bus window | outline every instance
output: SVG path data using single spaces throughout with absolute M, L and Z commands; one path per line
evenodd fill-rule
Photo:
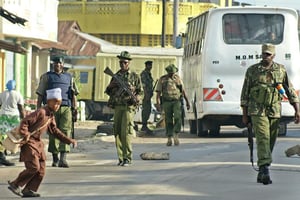
M 200 41 L 198 39 L 196 47 L 196 54 L 199 55 L 200 53 Z
M 191 33 L 190 42 L 193 43 L 195 39 L 195 34 L 197 33 L 194 33 L 198 30 L 195 29 L 195 20 L 193 20 L 191 24 Z
M 191 56 L 193 56 L 195 51 L 195 43 L 192 43 L 191 46 Z
M 201 40 L 202 41 L 204 37 L 205 27 L 205 16 L 203 16 L 197 20 L 199 20 L 199 26 L 200 28 L 199 33 L 198 44 L 199 48 L 198 49 L 198 53 L 196 54 L 200 54 L 202 49 L 202 44 Z
M 198 18 L 197 21 L 197 31 L 196 40 L 200 40 L 198 39 L 201 38 L 202 33 L 203 29 L 201 22 L 202 20 L 201 19 L 203 18 Z
M 277 44 L 281 43 L 283 39 L 284 21 L 284 17 L 280 14 L 227 14 L 223 16 L 223 35 L 225 43 L 230 44 L 253 44 L 270 43 Z
M 238 19 L 236 15 L 227 15 L 223 18 L 225 18 L 223 21 L 223 31 L 225 35 L 225 41 L 228 43 L 235 43 L 239 44 L 242 43 L 242 34 L 240 28 L 241 30 L 241 25 L 239 24 Z

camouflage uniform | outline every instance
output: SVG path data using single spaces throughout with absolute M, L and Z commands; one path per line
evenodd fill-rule
M 147 69 L 147 66 L 146 69 L 142 71 L 141 75 L 141 79 L 143 86 L 144 92 L 144 96 L 142 104 L 142 123 L 143 125 L 142 130 L 149 130 L 147 127 L 147 122 L 151 113 L 151 108 L 152 102 L 151 104 L 151 99 L 153 95 L 153 80 L 152 75 L 150 69 Z M 152 65 L 152 61 L 147 61 L 145 62 L 146 66 L 149 65 L 153 66 Z
M 272 162 L 272 153 L 279 131 L 279 125 L 281 114 L 281 103 L 282 97 L 276 88 L 277 83 L 281 83 L 284 87 L 288 98 L 291 104 L 299 102 L 297 95 L 288 78 L 286 70 L 283 65 L 274 62 L 269 68 L 265 68 L 261 62 L 249 67 L 247 70 L 241 94 L 241 105 L 243 108 L 247 108 L 247 115 L 251 117 L 252 125 L 256 137 L 258 162 L 257 163 L 260 168 L 265 167 L 267 168 Z
M 297 95 L 288 79 L 288 77 L 285 69 L 281 64 L 273 63 L 272 67 L 267 70 L 260 64 L 256 64 L 252 66 L 247 70 L 241 95 L 241 106 L 248 106 L 248 114 L 251 118 L 255 134 L 256 134 L 258 146 L 258 166 L 272 163 L 271 153 L 273 149 L 279 129 L 279 123 L 281 111 L 281 101 L 282 97 L 275 87 L 275 83 L 281 83 L 288 87 L 287 93 L 290 103 L 299 102 Z
M 174 73 L 178 71 L 178 70 L 175 66 L 171 64 L 166 69 L 168 73 L 168 74 L 161 77 L 160 78 L 157 84 L 156 91 L 161 93 L 162 101 L 162 106 L 165 113 L 166 133 L 166 134 L 168 138 L 167 146 L 171 146 L 172 144 L 171 138 L 174 136 L 174 141 L 175 145 L 178 145 L 178 135 L 181 129 L 181 103 L 180 99 L 182 95 L 183 85 L 183 83 L 180 77 L 176 74 Z M 171 72 L 171 77 L 170 75 Z
M 109 101 L 109 106 L 114 108 L 114 120 L 113 129 L 119 161 L 118 165 L 125 166 L 131 163 L 133 158 L 132 151 L 131 136 L 135 134 L 134 125 L 133 119 L 138 105 L 134 105 L 134 104 L 130 96 L 125 92 L 119 92 L 122 90 L 118 84 L 113 84 L 115 81 L 113 77 L 110 83 L 106 89 L 106 93 L 110 96 Z M 129 88 L 133 91 L 137 99 L 140 99 L 143 94 L 142 84 L 140 78 L 138 74 L 129 70 L 128 69 L 125 73 L 120 70 L 114 75 L 119 77 L 124 83 L 128 84 Z M 125 59 L 128 63 L 130 59 L 131 61 L 130 54 L 124 50 L 118 57 L 120 59 L 120 63 Z

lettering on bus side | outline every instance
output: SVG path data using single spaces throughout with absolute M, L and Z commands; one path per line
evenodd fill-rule
M 262 57 L 262 55 L 255 54 L 257 55 L 237 55 L 235 56 L 236 60 L 251 60 L 255 59 L 255 60 L 263 58 Z

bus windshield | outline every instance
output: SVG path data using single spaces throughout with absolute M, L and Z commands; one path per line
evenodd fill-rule
M 222 21 L 223 25 L 223 36 L 225 43 L 230 44 L 255 44 L 268 43 L 277 44 L 281 43 L 283 39 L 284 21 L 284 17 L 280 14 L 225 14 Z

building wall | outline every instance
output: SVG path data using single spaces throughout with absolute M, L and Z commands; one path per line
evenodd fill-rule
M 57 25 L 58 19 L 57 14 L 58 0 L 6 0 L 4 1 L 0 1 L 0 5 L 9 12 L 27 20 L 24 26 L 18 24 L 14 24 L 2 17 L 0 19 L 0 34 L 2 38 L 22 45 L 28 52 L 24 55 L 2 50 L 4 56 L 0 58 L 0 63 L 4 63 L 1 66 L 0 72 L 4 72 L 1 76 L 0 92 L 5 89 L 5 83 L 10 79 L 16 80 L 17 86 L 17 90 L 21 92 L 25 99 L 30 98 L 28 99 L 34 98 L 36 86 L 38 84 L 37 79 L 37 75 L 45 73 L 48 68 L 44 68 L 45 65 L 41 66 L 36 60 L 41 60 L 40 55 L 40 51 L 36 51 L 35 56 L 31 55 L 33 51 L 32 46 L 32 42 L 43 41 L 48 41 L 57 42 Z M 42 58 L 49 64 L 49 50 L 46 57 Z
M 12 37 L 16 38 L 20 37 L 24 37 L 28 39 L 38 39 L 56 41 L 57 39 L 57 20 L 58 22 L 57 12 L 58 0 L 34 0 L 36 1 L 28 0 L 18 0 L 20 1 L 12 0 L 1 1 L 1 6 L 10 12 L 20 17 L 24 18 L 28 21 L 25 26 L 19 25 L 14 24 L 3 18 L 0 21 L 0 25 L 2 28 L 2 32 L 5 37 Z
M 5 70 L 4 65 L 5 67 L 4 62 L 5 53 L 4 52 L 0 52 L 0 91 L 3 91 L 5 88 Z
M 66 1 L 62 0 L 59 4 L 58 11 L 58 17 L 60 21 L 73 20 L 77 21 L 80 27 L 82 32 L 88 33 L 103 39 L 119 45 L 144 46 L 161 46 L 162 24 L 162 14 L 163 6 L 162 1 L 98 1 L 88 1 L 84 0 L 80 1 Z M 228 0 L 220 0 L 219 5 L 212 3 L 186 2 L 179 2 L 178 21 L 178 32 L 185 32 L 185 27 L 189 17 L 197 16 L 199 14 L 213 7 L 220 6 L 225 6 L 225 2 L 229 3 Z M 173 24 L 173 2 L 167 1 L 166 6 L 166 20 L 165 22 L 166 46 L 172 46 Z

